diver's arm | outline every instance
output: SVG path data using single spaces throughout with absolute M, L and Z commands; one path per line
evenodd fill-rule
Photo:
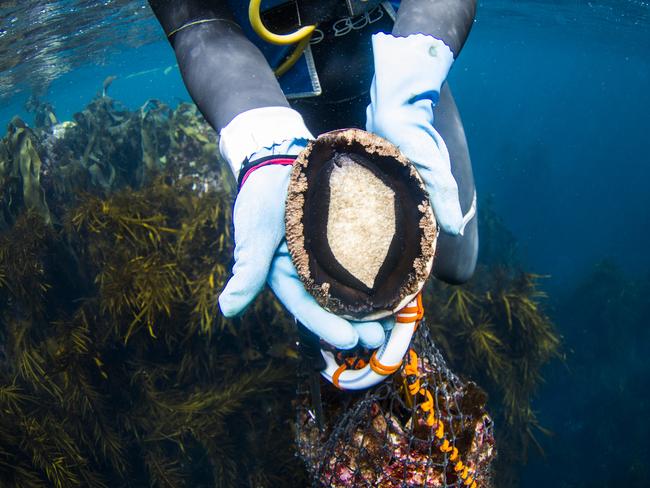
M 168 36 L 175 51 L 184 81 L 192 97 L 210 124 L 220 132 L 219 146 L 222 155 L 228 162 L 236 176 L 241 172 L 244 176 L 234 207 L 235 244 L 233 274 L 219 297 L 220 310 L 228 317 L 240 314 L 263 288 L 267 281 L 278 298 L 297 319 L 322 339 L 338 348 L 353 348 L 359 339 L 366 346 L 376 347 L 383 341 L 384 333 L 380 323 L 351 323 L 322 309 L 303 287 L 289 256 L 284 238 L 284 206 L 291 167 L 287 162 L 294 158 L 313 137 L 305 125 L 300 114 L 291 109 L 270 67 L 260 51 L 247 39 L 233 21 L 228 8 L 220 0 L 150 0 L 150 4 Z M 363 337 L 375 337 L 377 341 Z
M 430 35 L 443 41 L 451 50 L 455 58 L 458 56 L 468 36 L 474 20 L 476 11 L 476 0 L 402 0 L 397 15 L 392 34 L 398 37 L 404 37 L 418 33 Z
M 462 122 L 457 108 L 447 83 L 441 87 L 440 97 L 435 109 L 434 126 L 445 142 L 449 152 L 452 174 L 458 185 L 458 194 L 462 213 L 466 222 L 463 235 L 454 235 L 443 232 L 438 236 L 437 255 L 433 270 L 435 276 L 449 283 L 456 284 L 467 282 L 474 272 L 478 254 L 478 234 L 476 213 L 476 193 L 468 147 Z M 476 0 L 402 0 L 392 35 L 403 37 L 418 33 L 428 34 L 443 41 L 457 58 L 467 38 L 473 23 L 476 11 Z
M 476 199 L 470 159 L 462 123 L 448 87 L 444 85 L 448 72 L 463 46 L 473 23 L 476 6 L 475 0 L 402 0 L 392 35 L 380 34 L 373 36 L 375 75 L 371 89 L 371 103 L 367 111 L 367 129 L 386 138 L 398 146 L 417 168 L 427 187 L 437 220 L 441 228 L 433 271 L 435 276 L 450 283 L 462 283 L 470 278 L 475 268 L 478 248 L 478 237 L 476 223 Z
M 452 174 L 457 183 L 459 201 L 465 225 L 463 234 L 443 232 L 439 234 L 433 274 L 440 279 L 453 284 L 465 283 L 475 271 L 478 253 L 478 234 L 476 214 L 476 193 L 469 153 L 462 122 L 448 86 L 445 82 L 440 91 L 440 97 L 435 108 L 434 126 L 444 141 L 448 151 Z M 476 0 L 402 0 L 393 31 L 394 36 L 403 37 L 419 33 L 426 34 L 442 41 L 450 50 L 453 57 L 457 58 L 467 38 L 475 17 L 476 7 Z M 444 48 L 438 52 L 444 52 Z
M 237 115 L 252 109 L 267 107 L 289 107 L 288 103 L 271 68 L 258 48 L 244 36 L 240 28 L 234 21 L 230 10 L 223 1 L 189 0 L 149 0 L 151 7 L 168 37 L 175 52 L 184 82 L 190 94 L 207 121 L 219 132 Z

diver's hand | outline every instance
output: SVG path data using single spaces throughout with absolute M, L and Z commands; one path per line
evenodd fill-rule
M 233 274 L 219 298 L 220 308 L 225 316 L 230 317 L 240 314 L 260 292 L 267 280 L 275 294 L 288 310 L 311 331 L 335 347 L 343 349 L 354 347 L 358 342 L 367 347 L 377 347 L 384 342 L 384 330 L 378 322 L 352 323 L 323 310 L 306 291 L 300 281 L 286 248 L 284 223 L 286 198 L 291 169 L 290 162 L 305 148 L 312 136 L 299 113 L 287 107 L 264 107 L 249 110 L 238 115 L 220 132 L 220 152 L 230 165 L 236 177 L 243 171 L 241 186 L 234 209 L 235 244 Z M 245 168 L 241 167 L 244 160 L 254 161 Z
M 396 37 L 382 33 L 372 36 L 375 72 L 371 88 L 371 103 L 368 107 L 366 129 L 385 138 L 397 146 L 400 150 L 417 168 L 427 187 L 437 221 L 446 233 L 454 235 L 462 234 L 465 225 L 460 205 L 457 184 L 451 172 L 450 160 L 446 145 L 433 126 L 433 110 L 439 98 L 440 89 L 453 62 L 453 54 L 443 42 L 431 36 L 417 34 L 406 37 Z
M 297 320 L 302 323 L 311 331 L 326 342 L 339 349 L 349 349 L 355 347 L 358 342 L 365 347 L 376 348 L 384 343 L 385 335 L 383 326 L 378 322 L 350 322 L 323 309 L 305 289 L 291 260 L 285 239 L 283 240 L 275 254 L 267 282 L 277 297 Z
M 249 174 L 236 199 L 234 210 L 235 244 L 233 274 L 219 298 L 220 309 L 227 318 L 240 314 L 261 291 L 266 281 L 287 310 L 310 330 L 330 344 L 339 349 L 350 349 L 359 342 L 366 347 L 377 348 L 383 343 L 385 337 L 383 327 L 377 322 L 350 322 L 324 310 L 304 288 L 291 261 L 284 238 L 285 231 L 284 224 L 285 203 L 291 167 L 273 164 L 259 168 Z
M 242 187 L 235 202 L 233 215 L 235 244 L 233 274 L 219 298 L 220 307 L 225 317 L 232 317 L 242 312 L 258 294 L 264 286 L 275 252 L 284 236 L 284 209 L 291 167 L 290 166 L 268 165 L 253 172 Z

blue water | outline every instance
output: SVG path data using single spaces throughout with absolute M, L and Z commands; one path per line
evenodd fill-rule
M 450 77 L 469 140 L 480 201 L 489 195 L 496 210 L 517 239 L 526 269 L 548 276 L 549 309 L 566 341 L 567 363 L 549 368 L 547 382 L 535 404 L 543 424 L 555 431 L 555 437 L 541 440 L 548 458 L 532 457 L 522 477 L 522 487 L 650 486 L 649 468 L 637 459 L 650 459 L 646 440 L 650 438 L 648 396 L 650 369 L 643 350 L 649 342 L 647 284 L 650 274 L 650 193 L 647 189 L 650 171 L 650 4 L 634 0 L 498 1 L 482 0 L 472 34 Z M 117 75 L 109 93 L 133 109 L 154 97 L 173 105 L 188 98 L 172 52 L 143 1 L 108 1 L 91 9 L 96 2 L 36 2 L 29 16 L 20 3 L 1 8 L 0 54 L 13 53 L 20 62 L 0 65 L 0 126 L 4 126 L 16 113 L 30 120 L 22 105 L 34 90 L 53 105 L 60 120 L 68 119 L 96 94 L 106 76 Z M 31 32 L 28 44 L 12 36 L 44 8 L 56 10 L 57 5 L 67 13 L 57 20 L 56 33 Z M 74 50 L 66 49 L 66 39 L 87 36 Z M 40 56 L 37 51 L 56 39 L 58 48 Z M 83 25 L 75 23 L 75 14 L 84 7 Z M 26 45 L 39 48 L 28 53 Z

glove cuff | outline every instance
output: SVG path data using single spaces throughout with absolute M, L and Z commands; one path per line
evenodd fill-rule
M 423 34 L 413 34 L 406 37 L 396 37 L 389 34 L 379 33 L 372 36 L 372 40 L 375 72 L 374 89 L 383 97 L 382 103 L 393 101 L 398 104 L 408 103 L 414 99 L 427 98 L 434 98 L 434 104 L 439 96 L 440 89 L 446 78 L 454 60 L 453 54 L 449 47 L 442 41 L 432 36 Z
M 272 165 L 291 166 L 296 159 L 296 155 L 272 155 L 250 161 L 246 160 L 240 169 L 238 180 L 238 189 L 240 190 L 250 175 L 256 170 L 266 166 Z
M 257 160 L 266 156 L 273 156 L 277 158 L 276 153 L 282 154 L 297 155 L 313 137 L 305 125 L 301 115 L 293 109 L 286 107 L 264 107 L 249 110 L 239 114 L 227 125 L 221 130 L 219 145 L 220 153 L 229 164 L 235 177 L 238 178 L 243 164 L 245 160 Z

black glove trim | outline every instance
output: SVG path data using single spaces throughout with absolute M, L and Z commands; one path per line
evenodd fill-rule
M 239 172 L 238 181 L 238 191 L 240 191 L 245 181 L 252 172 L 264 166 L 275 164 L 286 165 L 291 165 L 297 156 L 295 155 L 272 155 L 250 161 L 246 159 Z

